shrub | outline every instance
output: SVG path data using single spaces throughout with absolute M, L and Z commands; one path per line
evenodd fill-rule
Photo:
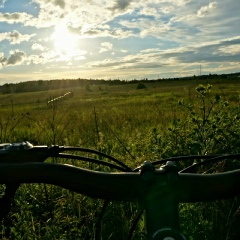
M 144 85 L 146 84 L 140 83 L 137 85 L 137 89 L 146 89 L 148 88 Z
M 196 88 L 196 98 L 195 102 L 185 103 L 182 99 L 178 102 L 180 107 L 187 110 L 188 114 L 185 120 L 175 118 L 168 130 L 169 130 L 168 137 L 172 143 L 170 151 L 175 152 L 176 155 L 185 154 L 185 155 L 204 154 L 202 155 L 217 153 L 219 154 L 224 153 L 235 153 L 239 151 L 240 123 L 239 124 L 240 114 L 239 107 L 230 107 L 228 101 L 224 101 L 219 94 L 212 94 L 211 90 L 213 86 L 209 85 L 206 86 L 200 85 Z

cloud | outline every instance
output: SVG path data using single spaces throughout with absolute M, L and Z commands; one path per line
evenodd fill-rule
M 230 46 L 222 46 L 218 49 L 221 56 L 222 55 L 233 55 L 240 54 L 240 44 L 234 44 Z
M 4 57 L 4 53 L 2 52 L 0 52 L 0 61 L 1 65 L 0 66 L 4 65 L 5 61 L 6 63 L 6 58 Z
M 105 9 L 111 5 L 103 0 L 98 1 L 92 0 L 80 2 L 79 1 L 67 0 L 33 0 L 33 2 L 37 3 L 39 7 L 39 12 L 38 17 L 33 19 L 35 26 L 39 28 L 57 25 L 60 20 L 65 19 L 72 27 L 76 29 L 82 27 L 86 30 L 107 21 L 112 18 L 110 9 Z M 32 22 L 28 22 L 28 24 L 33 26 Z
M 15 51 L 11 51 L 10 54 L 9 58 L 5 58 L 3 54 L 0 55 L 0 63 L 3 65 L 1 66 L 17 65 L 21 64 L 25 59 L 26 58 L 26 54 L 22 51 L 16 50 Z
M 198 11 L 197 14 L 198 17 L 204 17 L 210 12 L 217 8 L 217 2 L 212 2 L 210 3 L 209 4 L 209 5 L 201 7 Z
M 4 40 L 8 40 L 10 43 L 11 44 L 19 44 L 24 41 L 30 41 L 28 40 L 37 34 L 30 34 L 32 35 L 26 34 L 22 34 L 15 30 L 12 31 L 14 32 L 10 32 L 0 33 L 0 42 Z
M 186 10 L 179 9 L 182 10 L 182 14 L 177 11 L 173 17 L 171 18 L 170 22 L 185 22 L 191 25 L 192 25 L 198 21 L 199 21 L 198 19 L 204 18 L 214 11 L 218 6 L 217 2 L 211 2 L 207 5 L 203 6 L 199 9 L 199 8 L 194 11 L 189 11 L 189 8 L 184 9 Z
M 96 61 L 89 64 L 89 67 L 106 68 L 114 70 L 118 69 L 138 69 L 136 68 L 145 69 L 143 68 L 152 69 L 157 68 L 168 65 L 168 63 L 164 62 L 158 58 L 159 57 L 153 54 L 146 54 L 138 53 L 140 54 L 128 55 L 121 58 L 120 57 L 116 59 L 106 59 L 103 61 Z
M 54 1 L 56 5 L 62 8 L 66 7 L 65 6 L 65 1 L 63 0 L 56 0 Z
M 7 0 L 1 0 L 0 3 L 0 8 L 3 8 L 5 3 Z
M 126 9 L 131 3 L 131 0 L 116 0 L 114 3 L 113 7 L 109 8 L 110 9 L 114 11 L 122 11 Z
M 103 42 L 102 44 L 101 42 L 101 47 L 99 51 L 99 53 L 105 52 L 111 50 L 113 46 L 114 45 L 109 42 Z
M 0 11 L 0 22 L 6 22 L 10 24 L 17 23 L 25 23 L 25 22 L 30 20 L 33 16 L 24 12 L 20 13 L 21 12 L 7 13 L 1 13 Z
M 32 63 L 37 65 L 41 64 L 58 63 L 62 62 L 64 63 L 67 61 L 70 66 L 71 62 L 69 61 L 75 61 L 84 60 L 87 53 L 85 50 L 76 49 L 74 52 L 63 54 L 61 52 L 57 51 L 49 50 L 38 55 L 36 54 L 34 54 L 30 55 L 26 60 L 28 61 L 26 61 L 28 65 Z M 42 49 L 43 46 L 37 44 L 33 44 L 34 48 L 36 47 L 36 50 L 38 50 Z
M 158 14 L 158 10 L 156 8 L 150 7 L 144 7 L 146 8 L 142 8 L 139 12 L 140 15 L 151 16 L 157 16 Z
M 105 29 L 90 29 L 86 31 L 81 33 L 81 36 L 84 37 L 88 37 L 92 38 L 99 37 L 109 37 L 116 38 L 120 39 L 127 38 L 134 35 L 132 30 L 124 30 L 120 28 L 116 28 L 111 30 Z
M 54 51 L 50 50 L 51 51 L 44 52 L 38 55 L 34 55 L 34 54 L 29 56 L 27 60 L 27 64 L 33 63 L 34 64 L 44 64 L 56 62 L 56 58 L 57 59 L 59 58 L 58 54 Z
M 166 7 L 159 8 L 161 9 L 159 10 L 165 14 L 167 14 L 171 12 L 175 9 L 174 6 L 168 6 Z
M 44 51 L 45 49 L 46 48 L 41 45 L 42 44 L 34 43 L 31 48 L 31 49 L 40 51 Z
M 31 0 L 39 6 L 39 12 L 37 17 L 25 22 L 25 26 L 34 26 L 38 28 L 53 26 L 55 25 L 64 18 L 69 24 L 72 28 L 72 30 L 83 30 L 79 33 L 90 31 L 92 29 L 99 29 L 99 31 L 103 31 L 103 26 L 110 21 L 114 20 L 118 16 L 128 13 L 134 12 L 134 5 L 132 0 L 117 0 L 113 1 L 99 0 L 86 0 L 81 2 L 70 0 Z
M 183 6 L 190 2 L 192 0 L 180 0 L 176 2 L 176 5 L 179 6 Z
M 42 7 L 50 6 L 50 5 L 55 7 L 59 7 L 63 9 L 64 9 L 66 5 L 66 1 L 64 0 L 34 0 L 32 1 L 37 3 Z
M 204 67 L 204 71 L 210 72 L 214 72 L 213 65 L 218 66 L 223 65 L 222 70 L 220 67 L 216 67 L 215 73 L 216 72 L 233 69 L 239 66 L 240 52 L 240 37 L 231 38 L 218 41 L 207 42 L 203 44 L 199 44 L 182 47 L 178 47 L 165 50 L 158 48 L 147 49 L 143 50 L 138 53 L 112 59 L 106 59 L 102 61 L 95 61 L 87 64 L 88 69 L 89 67 L 113 70 L 132 70 L 136 69 L 150 71 L 159 71 L 164 69 L 165 73 L 171 71 L 171 75 L 182 76 L 197 74 L 197 70 L 200 64 Z
M 163 34 L 171 30 L 171 28 L 170 24 L 162 22 L 161 22 L 160 18 L 158 21 L 153 21 L 152 19 L 146 18 L 140 18 L 135 21 L 130 21 L 124 20 L 119 22 L 122 26 L 128 28 L 128 29 L 132 29 L 137 33 L 135 34 L 138 35 L 142 37 L 149 36 L 153 36 L 157 38 L 161 38 Z M 139 34 L 137 34 L 138 33 L 139 31 Z

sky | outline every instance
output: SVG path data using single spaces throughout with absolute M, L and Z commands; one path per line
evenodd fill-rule
M 122 80 L 170 78 L 206 74 L 218 74 L 240 72 L 240 0 L 217 0 L 213 1 L 201 0 L 88 0 L 77 1 L 73 0 L 0 0 L 0 84 L 37 80 L 62 79 L 76 79 L 80 78 L 95 79 L 118 79 Z

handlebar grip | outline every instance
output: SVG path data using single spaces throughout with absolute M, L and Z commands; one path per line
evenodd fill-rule
M 34 146 L 30 143 L 26 141 L 27 142 L 8 143 L 0 144 L 0 163 L 6 163 L 13 164 L 11 163 L 41 162 L 48 158 L 49 156 L 49 149 L 46 145 L 38 146 Z

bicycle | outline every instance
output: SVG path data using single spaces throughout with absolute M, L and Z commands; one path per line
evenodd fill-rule
M 240 170 L 236 170 L 222 173 L 206 174 L 186 173 L 206 164 L 220 161 L 227 158 L 232 159 L 240 159 L 240 154 L 191 156 L 185 156 L 166 159 L 153 162 L 146 161 L 140 166 L 134 169 L 130 168 L 125 164 L 113 157 L 98 151 L 84 148 L 63 146 L 34 146 L 28 142 L 21 142 L 19 143 L 12 143 L 0 144 L 0 184 L 6 184 L 5 194 L 2 198 L 0 204 L 0 219 L 6 217 L 10 210 L 12 200 L 16 191 L 21 183 L 44 183 L 58 186 L 95 198 L 100 198 L 109 201 L 125 201 L 138 202 L 144 212 L 146 235 L 146 239 L 163 240 L 185 240 L 186 238 L 181 232 L 179 221 L 178 204 L 184 202 L 189 202 L 210 201 L 230 198 L 240 195 L 240 190 L 239 186 L 240 178 Z M 102 172 L 85 169 L 69 165 L 57 163 L 49 163 L 43 162 L 49 157 L 54 157 L 85 161 L 100 164 L 109 168 L 117 170 L 119 172 Z M 197 159 L 201 161 L 179 171 L 174 163 L 183 160 L 188 160 L 191 159 Z M 109 161 L 66 153 L 66 151 L 93 153 Z M 130 240 L 133 229 L 130 230 L 129 238 Z M 157 170 L 156 165 L 162 165 Z

